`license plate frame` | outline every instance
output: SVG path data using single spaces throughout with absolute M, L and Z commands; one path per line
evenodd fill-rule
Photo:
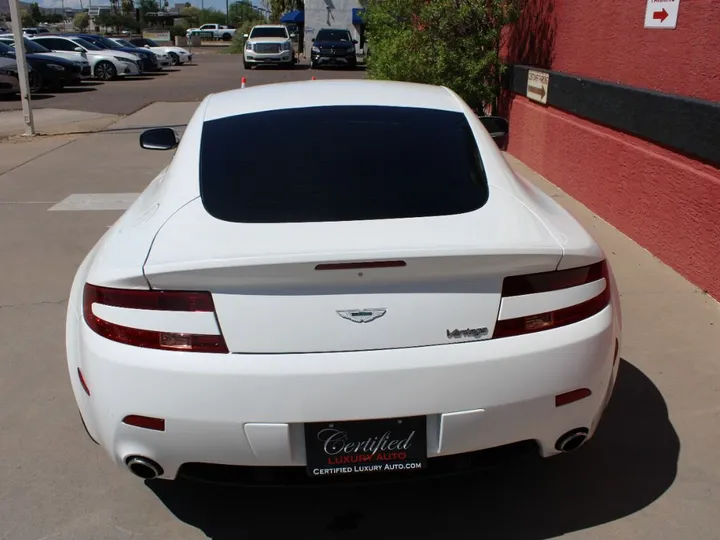
M 427 467 L 427 416 L 422 416 L 396 418 L 310 423 L 304 425 L 306 457 L 306 473 L 311 477 L 337 476 L 389 472 L 421 471 Z

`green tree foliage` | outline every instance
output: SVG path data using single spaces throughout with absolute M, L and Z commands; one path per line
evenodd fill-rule
M 519 0 L 366 0 L 367 35 L 372 52 L 368 60 L 368 76 L 373 79 L 395 80 L 443 85 L 453 89 L 472 107 L 479 110 L 489 106 L 495 110 L 500 89 L 503 64 L 499 56 L 500 52 L 503 27 L 517 19 L 520 11 Z
M 201 16 L 202 14 L 200 8 L 191 5 L 189 6 L 186 5 L 181 11 L 180 13 L 183 18 L 183 23 L 187 25 L 188 28 L 192 27 L 196 27 L 200 25 Z
M 126 15 L 134 15 L 135 11 L 135 5 L 133 1 L 134 0 L 122 0 L 120 5 L 121 9 L 121 12 Z
M 160 10 L 160 6 L 156 0 L 138 0 L 137 6 L 140 11 L 142 17 L 149 12 L 156 12 Z
M 133 31 L 139 31 L 139 26 L 134 16 L 130 15 L 110 13 L 103 13 L 95 17 L 95 23 L 98 27 L 111 28 L 118 32 L 125 29 Z
M 266 0 L 270 11 L 270 20 L 274 23 L 278 23 L 283 14 L 293 11 L 304 11 L 304 0 Z
M 85 12 L 80 12 L 82 13 L 77 13 L 74 17 L 73 21 L 73 25 L 77 30 L 81 31 L 85 31 L 89 27 L 90 23 L 90 19 L 89 15 Z
M 242 0 L 234 2 L 229 5 L 229 17 L 230 23 L 238 27 L 244 23 L 249 22 L 251 23 L 264 20 L 264 15 L 254 8 L 251 2 Z
M 20 13 L 21 23 L 23 27 L 32 27 L 36 26 L 37 22 L 29 11 L 25 10 L 21 10 Z
M 36 23 L 43 22 L 44 18 L 43 14 L 40 9 L 39 4 L 35 2 L 30 5 L 29 13 L 31 17 Z

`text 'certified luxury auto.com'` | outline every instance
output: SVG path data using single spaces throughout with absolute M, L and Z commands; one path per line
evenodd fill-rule
M 313 483 L 340 477 L 379 478 L 384 474 L 425 475 L 446 460 L 523 449 L 541 458 L 576 450 L 593 437 L 615 384 L 621 340 L 621 313 L 616 283 L 602 249 L 566 210 L 509 168 L 500 150 L 509 131 L 504 118 L 478 117 L 455 93 L 443 87 L 397 82 L 335 80 L 273 84 L 209 95 L 198 107 L 180 140 L 170 128 L 151 129 L 140 136 L 143 148 L 175 151 L 171 161 L 87 255 L 72 284 L 67 319 L 67 357 L 74 395 L 88 434 L 121 466 L 144 478 L 212 478 L 239 471 L 290 471 Z M 323 136 L 322 149 L 314 137 L 298 138 L 288 159 L 278 160 L 270 140 L 278 125 L 302 125 Z M 348 168 L 347 149 L 363 145 L 362 160 Z

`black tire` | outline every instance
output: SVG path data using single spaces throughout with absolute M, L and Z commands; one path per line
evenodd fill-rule
M 225 41 L 229 41 L 232 39 L 232 35 L 228 33 L 226 33 L 222 35 L 222 40 Z
M 317 68 L 317 64 L 315 62 L 311 60 L 310 65 L 310 69 L 315 69 Z
M 30 93 L 38 93 L 42 91 L 44 87 L 44 79 L 42 75 L 38 70 L 34 70 L 28 78 Z
M 250 70 L 252 69 L 252 65 L 245 61 L 244 60 L 243 65 L 244 69 L 246 70 Z
M 108 81 L 113 80 L 117 78 L 117 71 L 115 67 L 111 62 L 107 61 L 100 61 L 95 67 L 94 74 L 97 79 L 104 81 Z
M 171 62 L 173 66 L 176 66 L 180 64 L 180 59 L 178 54 L 174 52 L 169 52 L 169 56 L 171 57 Z

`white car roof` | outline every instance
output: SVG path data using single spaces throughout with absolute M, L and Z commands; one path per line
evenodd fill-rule
M 322 80 L 270 84 L 223 92 L 208 96 L 204 119 L 208 121 L 236 115 L 283 109 L 325 106 L 368 106 L 413 107 L 464 113 L 465 110 L 454 94 L 444 87 L 414 83 L 391 81 L 359 80 Z

